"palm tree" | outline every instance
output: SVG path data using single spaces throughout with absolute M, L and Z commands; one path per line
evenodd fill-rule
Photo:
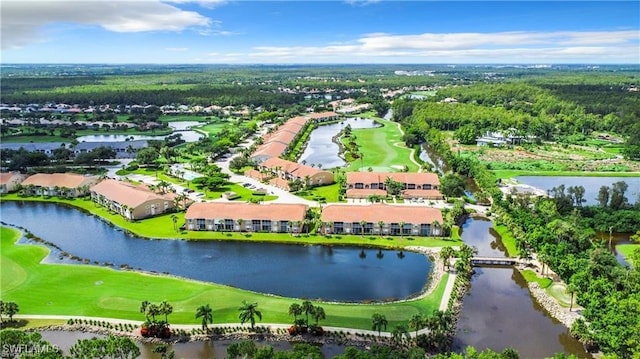
M 155 316 L 161 314 L 160 309 L 157 304 L 151 304 L 151 303 L 147 305 L 146 309 L 146 313 L 147 317 L 151 317 L 153 322 L 156 322 Z
M 313 311 L 312 316 L 314 318 L 316 325 L 318 324 L 319 320 L 321 320 L 326 319 L 326 315 L 324 310 L 323 307 L 319 306 L 316 306 Z
M 315 308 L 311 302 L 307 300 L 306 300 L 302 302 L 301 308 L 303 313 L 305 313 L 306 317 L 306 322 L 308 326 L 309 320 L 309 314 L 311 314 L 313 313 Z
M 570 306 L 570 311 L 572 311 L 573 304 L 574 300 L 574 295 L 577 289 L 577 287 L 571 279 L 566 287 L 567 293 L 568 291 L 571 295 Z
M 178 232 L 177 231 L 177 225 L 178 217 L 174 214 L 173 213 L 170 217 L 173 223 L 174 231 Z
M 173 312 L 173 308 L 171 304 L 170 304 L 165 300 L 163 300 L 160 304 L 158 308 L 159 312 L 159 314 L 163 314 L 165 317 L 165 323 L 168 323 L 168 315 L 172 313 Z
M 239 231 L 242 232 L 243 230 L 243 228 L 244 220 L 240 218 L 236 220 L 237 225 L 238 223 Z
M 294 303 L 290 305 L 288 313 L 289 315 L 293 315 L 294 317 L 294 325 L 297 321 L 297 316 L 302 314 L 303 311 L 301 306 L 299 304 L 295 303 Z
M 440 222 L 436 220 L 434 220 L 431 224 L 431 233 L 437 232 L 440 227 Z M 442 233 L 439 234 L 442 235 Z
M 372 317 L 372 330 L 378 331 L 379 335 L 380 338 L 381 334 L 382 329 L 386 330 L 388 322 L 385 316 L 381 314 L 377 313 L 374 313 Z
M 255 319 L 256 315 L 262 321 L 262 313 L 257 310 L 258 303 L 248 303 L 247 301 L 243 301 L 243 305 L 238 309 L 240 311 L 239 318 L 242 325 L 246 322 L 251 322 L 251 329 L 254 329 L 255 323 Z
M 218 226 L 219 224 L 218 229 L 223 232 L 224 232 L 225 226 L 225 221 L 224 219 L 220 219 L 219 221 L 218 219 Z
M 364 231 L 365 225 L 368 223 L 364 220 L 362 220 L 358 223 L 360 224 L 361 236 L 362 238 L 364 235 Z
M 439 255 L 441 260 L 443 261 L 443 270 L 446 268 L 444 267 L 448 268 L 450 263 L 449 261 L 451 257 L 454 257 L 455 253 L 455 252 L 451 247 L 447 246 L 442 248 Z
M 147 312 L 147 308 L 152 304 L 150 302 L 145 300 L 141 303 L 140 312 L 141 313 L 145 314 L 146 319 L 147 321 L 149 320 L 149 316 Z
M 403 337 L 408 339 L 410 338 L 408 330 L 406 325 L 404 324 L 399 324 L 401 325 L 396 325 L 392 332 L 392 336 L 393 340 L 396 344 L 397 345 L 401 343 L 403 339 Z
M 198 318 L 202 318 L 202 328 L 203 330 L 207 330 L 207 325 L 208 323 L 212 324 L 213 322 L 213 317 L 212 310 L 209 305 L 210 304 L 206 304 L 197 308 L 195 316 L 196 320 Z
M 383 232 L 384 222 L 382 221 L 378 221 L 378 224 L 377 222 L 379 229 L 379 234 L 382 238 Z
M 410 318 L 409 325 L 411 328 L 415 329 L 416 335 L 416 339 L 418 336 L 418 331 L 424 327 L 424 323 L 425 321 L 421 314 L 417 313 L 418 314 L 415 314 Z
M 404 233 L 404 227 L 406 223 L 403 221 L 402 220 L 399 224 L 400 228 L 400 232 L 401 238 L 402 240 Z

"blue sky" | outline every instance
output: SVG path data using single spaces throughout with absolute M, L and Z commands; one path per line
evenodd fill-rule
M 277 1 L 173 0 L 169 1 L 147 0 L 122 1 L 82 0 L 1 0 L 2 63 L 219 63 L 242 64 L 337 63 L 554 63 L 640 63 L 640 5 L 634 1 L 557 1 L 553 2 L 531 1 L 368 1 Z

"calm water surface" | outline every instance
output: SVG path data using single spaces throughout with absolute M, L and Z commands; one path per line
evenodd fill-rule
M 48 203 L 12 202 L 1 202 L 1 221 L 26 228 L 38 236 L 58 246 L 64 251 L 79 257 L 102 263 L 113 263 L 116 268 L 126 264 L 133 268 L 160 273 L 168 273 L 187 278 L 229 285 L 248 290 L 298 298 L 318 298 L 341 301 L 360 301 L 369 299 L 404 298 L 420 292 L 426 283 L 432 264 L 424 255 L 408 252 L 401 258 L 393 251 L 381 251 L 382 257 L 378 256 L 378 250 L 365 249 L 363 259 L 359 248 L 213 241 L 147 240 L 130 236 L 98 219 L 75 209 Z M 54 253 L 46 261 L 59 262 L 58 255 Z
M 372 128 L 380 126 L 376 122 L 370 119 L 361 119 L 351 118 L 342 122 L 328 125 L 321 125 L 311 132 L 307 146 L 300 158 L 298 162 L 306 161 L 308 165 L 314 164 L 316 165 L 321 164 L 326 169 L 344 166 L 346 162 L 338 156 L 339 148 L 337 144 L 332 141 L 332 138 L 342 129 L 348 125 L 353 129 L 366 128 Z
M 499 351 L 512 346 L 520 353 L 521 358 L 545 358 L 558 352 L 571 353 L 581 357 L 589 357 L 580 343 L 569 335 L 568 329 L 552 317 L 531 297 L 525 281 L 518 271 L 512 268 L 477 268 L 473 277 L 471 290 L 463 300 L 463 308 L 459 320 L 454 345 L 455 351 L 462 351 L 468 344 L 480 350 L 488 348 Z M 498 234 L 491 229 L 492 221 L 477 219 L 468 219 L 462 227 L 462 238 L 464 242 L 478 249 L 479 255 L 500 257 L 506 254 Z
M 612 184 L 619 181 L 627 182 L 628 188 L 625 194 L 630 203 L 635 203 L 640 193 L 640 177 L 587 177 L 565 176 L 516 176 L 515 179 L 522 183 L 536 187 L 545 190 L 550 190 L 563 184 L 567 187 L 574 186 L 583 186 L 585 190 L 586 205 L 593 205 L 597 204 L 597 197 L 600 187 L 605 186 L 611 187 Z

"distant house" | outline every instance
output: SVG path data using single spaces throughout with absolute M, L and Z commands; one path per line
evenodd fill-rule
M 280 178 L 288 181 L 298 179 L 307 185 L 312 186 L 320 186 L 334 183 L 334 176 L 332 172 L 286 160 L 275 157 L 263 161 L 259 166 L 264 171 L 270 172 Z
M 191 205 L 185 214 L 186 230 L 201 231 L 238 231 L 261 232 L 289 232 L 300 233 L 303 229 L 307 206 L 302 204 L 282 204 L 276 203 L 262 204 L 223 202 L 202 202 Z
M 0 175 L 0 194 L 3 194 L 15 191 L 27 176 L 18 172 L 2 172 Z
M 380 204 L 362 205 L 349 205 L 331 204 L 324 207 L 321 214 L 321 229 L 323 233 L 344 234 L 402 235 L 431 236 L 439 236 L 443 235 L 441 227 L 443 220 L 441 209 L 419 206 L 411 206 Z
M 21 148 L 27 151 L 32 152 L 38 152 L 46 154 L 48 156 L 52 156 L 54 150 L 62 147 L 69 144 L 67 144 L 60 142 L 53 142 L 49 143 L 2 143 L 0 148 L 5 149 L 20 150 Z
M 372 195 L 387 196 L 387 188 L 386 184 L 387 178 L 403 184 L 402 197 L 406 199 L 419 198 L 430 200 L 435 200 L 444 199 L 439 190 L 440 183 L 438 176 L 434 173 L 420 172 L 422 173 L 395 172 L 348 172 L 346 175 L 346 198 L 367 198 Z
M 116 158 L 135 158 L 138 151 L 149 146 L 147 140 L 135 140 L 133 141 L 104 142 L 81 142 L 76 145 L 73 150 L 75 155 L 82 153 L 90 152 L 99 147 L 108 147 L 112 149 L 116 152 Z
M 137 186 L 130 183 L 110 179 L 106 179 L 90 188 L 92 201 L 100 204 L 130 220 L 135 220 L 165 213 L 175 207 L 174 195 L 170 194 L 162 195 L 149 190 L 146 186 Z
M 90 187 L 99 181 L 98 177 L 94 176 L 87 176 L 69 173 L 55 173 L 51 174 L 39 173 L 28 177 L 20 184 L 26 188 L 29 194 L 34 194 L 50 196 L 54 196 L 77 197 L 88 193 Z
M 317 122 L 323 122 L 328 121 L 335 120 L 339 118 L 339 116 L 337 113 L 330 111 L 327 112 L 314 113 L 310 113 L 305 116 Z
M 498 147 L 506 144 L 510 145 L 517 144 L 521 144 L 525 140 L 525 136 L 518 136 L 497 131 L 498 132 L 493 132 L 487 131 L 484 136 L 480 137 L 476 139 L 477 146 L 485 146 L 489 145 Z M 515 132 L 515 129 L 510 129 L 509 132 Z

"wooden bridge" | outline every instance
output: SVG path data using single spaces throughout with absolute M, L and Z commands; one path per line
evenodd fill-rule
M 519 264 L 527 264 L 526 260 L 510 257 L 472 257 L 471 262 L 472 266 L 513 266 Z

